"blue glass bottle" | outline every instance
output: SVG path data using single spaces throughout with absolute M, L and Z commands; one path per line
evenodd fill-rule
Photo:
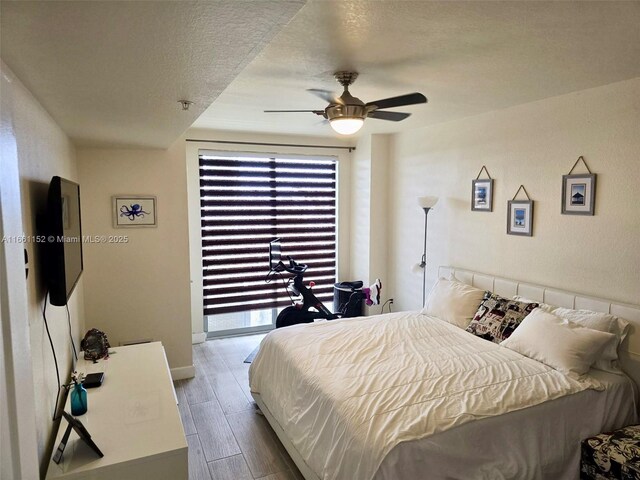
M 82 415 L 87 412 L 88 407 L 87 402 L 87 392 L 81 383 L 76 383 L 70 393 L 71 397 L 71 412 L 72 416 L 77 416 Z

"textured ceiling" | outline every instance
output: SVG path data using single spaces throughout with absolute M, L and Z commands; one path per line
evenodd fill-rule
M 0 56 L 71 138 L 79 145 L 167 147 L 196 119 L 304 4 L 304 0 L 218 0 L 214 1 L 1 1 Z M 177 101 L 184 98 L 196 102 L 189 111 L 183 112 Z
M 338 69 L 355 69 L 361 74 L 350 92 L 365 101 L 416 91 L 424 93 L 429 99 L 429 104 L 395 109 L 412 113 L 413 117 L 398 123 L 367 119 L 363 132 L 389 132 L 447 121 L 640 76 L 640 2 L 592 1 L 565 2 L 521 1 L 499 2 L 467 2 L 310 0 L 296 16 L 226 89 L 195 123 L 193 127 L 229 130 L 325 135 L 335 135 L 328 125 L 319 124 L 320 117 L 310 114 L 263 114 L 263 109 L 323 109 L 326 103 L 304 91 L 310 88 L 340 89 L 331 76 Z

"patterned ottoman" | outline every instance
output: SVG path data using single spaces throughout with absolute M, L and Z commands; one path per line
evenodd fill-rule
M 640 425 L 622 428 L 612 433 L 599 434 L 583 441 L 581 447 L 581 480 L 608 480 L 612 479 L 629 480 L 640 480 Z

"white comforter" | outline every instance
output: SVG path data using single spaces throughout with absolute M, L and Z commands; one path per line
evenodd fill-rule
M 472 335 L 441 320 L 412 311 L 378 316 L 301 325 L 276 330 L 266 336 L 249 372 L 251 390 L 259 394 L 300 454 L 321 479 L 371 480 L 388 453 L 399 443 L 422 438 L 471 421 L 522 409 L 590 388 L 601 388 L 595 380 L 576 381 L 538 362 Z

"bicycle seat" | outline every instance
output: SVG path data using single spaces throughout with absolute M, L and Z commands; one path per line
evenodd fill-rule
M 355 281 L 351 282 L 342 282 L 335 284 L 336 289 L 337 288 L 354 290 L 361 289 L 363 286 L 363 281 Z

